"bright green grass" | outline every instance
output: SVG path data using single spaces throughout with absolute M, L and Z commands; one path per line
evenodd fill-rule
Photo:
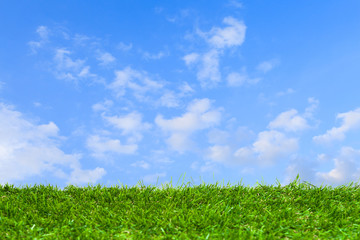
M 160 188 L 149 186 L 134 187 L 130 188 L 91 186 L 84 188 L 69 186 L 62 191 L 56 187 L 42 185 L 33 187 L 17 188 L 11 185 L 0 186 L 0 239 L 360 239 L 360 186 L 322 187 L 318 188 L 298 182 L 299 174 L 293 182 L 281 188 L 280 182 L 277 187 L 261 185 L 252 188 L 239 185 L 221 188 L 216 185 L 203 185 L 180 188 Z

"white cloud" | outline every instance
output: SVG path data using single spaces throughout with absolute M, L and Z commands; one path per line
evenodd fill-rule
M 56 61 L 58 69 L 70 69 L 78 71 L 82 69 L 84 64 L 84 60 L 80 60 L 80 59 L 73 61 L 68 55 L 72 54 L 71 53 L 71 52 L 65 49 L 57 49 L 55 54 L 54 59 Z
M 309 118 L 313 118 L 313 114 L 317 108 L 319 104 L 319 101 L 316 99 L 312 97 L 308 98 L 308 103 L 312 104 L 311 105 L 305 109 L 305 112 L 304 117 Z
M 192 133 L 196 131 L 205 129 L 217 125 L 221 120 L 221 112 L 219 109 L 213 110 L 211 108 L 211 103 L 209 99 L 205 98 L 203 99 L 196 99 L 191 102 L 187 108 L 187 112 L 180 117 L 176 117 L 168 120 L 164 119 L 162 115 L 157 115 L 155 122 L 163 131 L 170 133 L 170 138 L 166 141 L 173 149 L 177 151 L 182 152 L 191 148 L 190 142 L 189 138 Z
M 93 111 L 97 112 L 100 111 L 108 111 L 111 106 L 113 105 L 113 101 L 109 100 L 105 100 L 104 102 L 100 102 L 93 105 L 92 107 Z
M 101 168 L 98 167 L 93 170 L 89 170 L 75 169 L 71 174 L 69 178 L 68 184 L 73 183 L 94 183 L 101 179 L 106 173 L 106 171 L 102 168 Z
M 253 150 L 249 147 L 242 147 L 235 151 L 234 156 L 237 159 L 242 163 L 251 162 L 255 159 Z
M 80 73 L 77 74 L 78 77 L 83 78 L 96 77 L 96 75 L 90 72 L 90 66 L 86 66 L 81 69 Z
M 96 75 L 91 73 L 90 70 L 90 66 L 85 66 L 85 62 L 84 60 L 76 59 L 78 60 L 73 60 L 68 56 L 72 53 L 71 52 L 65 49 L 56 49 L 56 52 L 54 57 L 55 69 L 56 67 L 55 73 L 56 77 L 60 79 L 71 80 L 76 80 L 80 78 L 96 77 Z
M 217 85 L 217 83 L 221 81 L 221 74 L 219 68 L 219 59 L 221 54 L 223 54 L 223 49 L 230 47 L 234 47 L 239 46 L 244 42 L 245 38 L 246 27 L 243 22 L 241 22 L 232 17 L 226 17 L 222 22 L 230 26 L 222 28 L 214 27 L 207 33 L 202 32 L 197 29 L 197 34 L 204 38 L 209 43 L 211 48 L 206 52 L 204 54 L 192 53 L 185 55 L 183 59 L 188 67 L 192 66 L 196 64 L 198 68 L 197 77 L 201 84 L 201 87 L 207 87 L 211 88 Z M 238 85 L 241 81 L 238 74 L 233 74 L 229 76 L 230 84 Z M 246 79 L 250 82 L 256 82 L 260 79 Z
M 227 77 L 227 81 L 229 86 L 240 86 L 244 84 L 247 81 L 248 77 L 249 76 L 245 75 L 235 72 L 231 72 Z
M 230 6 L 237 8 L 243 8 L 243 4 L 242 3 L 235 0 L 230 0 L 228 4 Z
M 297 110 L 293 109 L 290 110 L 282 113 L 277 116 L 276 119 L 269 123 L 268 128 L 273 129 L 282 129 L 288 132 L 292 132 L 301 131 L 310 127 L 307 123 L 306 119 L 298 115 L 297 114 Z
M 190 95 L 195 91 L 190 87 L 188 83 L 184 82 L 183 84 L 178 87 L 178 90 L 180 90 L 176 93 L 173 91 L 165 89 L 163 95 L 159 98 L 161 99 L 157 100 L 156 105 L 158 105 L 168 107 L 170 108 L 177 107 L 181 106 L 182 102 L 181 99 Z
M 201 59 L 201 65 L 197 74 L 197 77 L 200 82 L 202 87 L 212 87 L 216 85 L 217 83 L 221 81 L 221 75 L 219 69 L 219 54 L 217 50 L 210 50 L 210 51 L 204 54 Z
M 196 113 L 203 113 L 210 109 L 211 107 L 211 101 L 209 99 L 205 98 L 203 99 L 196 99 L 191 102 L 188 106 L 187 109 L 189 112 Z
M 90 40 L 94 40 L 90 37 L 82 34 L 75 34 L 75 36 L 71 39 L 74 41 L 75 45 L 86 46 Z M 63 32 L 63 35 L 66 40 L 69 40 L 71 38 L 68 34 L 68 33 Z
M 169 54 L 162 51 L 161 51 L 156 54 L 152 54 L 148 52 L 144 52 L 143 54 L 143 58 L 147 60 L 157 60 L 162 58 L 168 55 Z
M 189 86 L 190 85 L 186 82 L 184 82 L 179 88 L 180 92 L 179 96 L 181 97 L 195 92 L 195 90 Z
M 120 42 L 117 47 L 118 49 L 124 51 L 128 51 L 132 49 L 132 43 L 126 44 L 122 42 Z
M 166 175 L 166 173 L 154 173 L 156 174 L 148 175 L 144 176 L 143 179 L 142 179 L 145 185 L 148 184 L 155 184 L 157 182 L 158 178 L 165 177 Z
M 168 107 L 175 107 L 179 106 L 179 100 L 177 96 L 171 91 L 167 91 L 160 99 L 160 105 Z
M 231 150 L 229 146 L 226 146 L 216 145 L 208 148 L 208 153 L 207 158 L 208 158 L 216 162 L 223 162 L 227 160 L 231 155 Z
M 350 147 L 342 147 L 340 153 L 338 157 L 334 159 L 335 164 L 335 168 L 326 173 L 320 172 L 315 173 L 320 180 L 328 182 L 331 184 L 335 184 L 339 185 L 343 184 L 347 184 L 352 181 L 358 181 L 360 170 L 358 163 L 360 159 L 360 150 L 356 150 Z
M 107 65 L 115 61 L 117 59 L 109 53 L 107 52 L 106 52 L 99 54 L 99 56 L 97 58 L 98 61 L 100 61 L 100 64 L 103 65 Z
M 219 69 L 219 53 L 217 50 L 213 49 L 200 56 L 198 53 L 192 53 L 187 55 L 183 57 L 183 59 L 188 67 L 190 67 L 196 64 L 198 67 L 197 78 L 200 82 L 202 87 L 214 87 L 217 83 L 221 81 L 221 75 Z
M 42 47 L 45 43 L 49 43 L 49 45 L 51 52 L 54 52 L 52 65 L 50 69 L 53 74 L 59 79 L 62 79 L 74 81 L 77 85 L 77 79 L 92 78 L 94 81 L 101 82 L 104 81 L 95 74 L 90 72 L 90 66 L 86 65 L 86 61 L 81 59 L 74 59 L 70 56 L 74 54 L 72 51 L 62 48 L 54 47 L 54 43 L 50 44 L 49 40 L 50 30 L 44 26 L 40 26 L 37 28 L 37 32 L 41 40 L 36 42 L 37 41 L 28 42 L 33 52 L 36 53 L 38 48 Z M 60 37 L 62 41 L 64 40 L 73 40 L 72 45 L 76 44 L 82 47 L 87 47 L 86 41 L 90 39 L 89 37 L 77 35 L 73 38 L 69 37 L 67 33 L 61 29 L 62 30 L 56 29 L 53 32 L 55 36 Z M 99 57 L 105 61 L 109 61 L 110 60 L 109 56 L 104 55 Z M 53 43 L 54 41 L 60 39 L 54 39 Z
M 326 132 L 326 133 L 322 135 L 314 136 L 313 139 L 316 143 L 322 143 L 320 144 L 328 143 L 332 141 L 336 140 L 340 141 L 345 139 L 345 133 L 351 130 L 359 129 L 360 125 L 360 108 L 345 113 L 341 113 L 337 115 L 336 119 L 342 119 L 342 123 L 340 127 L 336 128 L 337 127 L 334 127 Z
M 329 161 L 329 156 L 325 154 L 318 154 L 317 157 L 317 161 L 320 162 L 325 162 Z
M 246 128 L 240 127 L 238 129 L 233 135 L 231 141 L 227 140 L 231 137 L 227 132 L 218 130 L 213 130 L 208 134 L 209 142 L 216 145 L 227 146 L 231 147 L 231 149 L 227 148 L 231 153 L 229 157 L 222 160 L 225 164 L 240 164 L 249 163 L 256 161 L 263 166 L 272 165 L 276 159 L 280 159 L 294 153 L 298 150 L 298 139 L 288 137 L 283 133 L 272 129 L 281 129 L 288 132 L 292 132 L 301 131 L 310 127 L 307 123 L 306 119 L 298 115 L 296 110 L 292 109 L 292 110 L 287 111 L 280 114 L 272 121 L 268 125 L 269 131 L 263 131 L 259 133 L 257 139 L 253 142 L 252 146 L 246 146 L 233 150 L 235 144 L 242 141 L 249 140 L 254 134 Z M 213 152 L 205 157 L 214 159 L 217 157 L 208 157 L 211 156 L 226 156 L 220 154 L 220 149 L 214 148 Z M 308 100 L 312 103 L 317 102 L 313 99 Z
M 126 145 L 121 144 L 120 140 L 116 139 L 111 139 L 103 137 L 101 137 L 97 135 L 93 135 L 88 137 L 86 144 L 87 148 L 92 152 L 92 156 L 99 159 L 104 158 L 104 157 L 106 153 L 127 154 L 134 154 L 136 151 L 138 147 L 136 144 L 132 144 Z
M 183 59 L 185 62 L 187 66 L 189 66 L 195 63 L 197 63 L 200 57 L 201 56 L 197 53 L 190 53 L 192 54 L 188 54 L 183 57 Z
M 288 88 L 285 92 L 281 91 L 281 92 L 276 93 L 276 96 L 281 96 L 294 93 L 295 92 L 292 88 Z
M 150 165 L 144 161 L 140 161 L 136 162 L 132 164 L 131 165 L 131 166 L 136 167 L 140 167 L 144 169 L 149 169 L 150 167 Z
M 305 181 L 309 182 L 314 185 L 315 185 L 314 178 L 316 171 L 316 164 L 317 163 L 312 160 L 308 161 L 306 158 L 302 158 L 298 156 L 294 157 L 290 160 L 291 163 L 286 167 L 284 180 L 281 184 L 281 186 L 283 186 L 287 185 L 292 182 L 293 182 L 297 175 L 299 174 L 301 181 Z
M 190 139 L 190 135 L 189 133 L 179 132 L 173 132 L 167 140 L 166 138 L 166 142 L 170 147 L 171 149 L 176 151 L 180 153 L 184 153 L 185 151 L 189 151 L 193 147 L 195 143 Z
M 39 35 L 41 39 L 45 40 L 48 39 L 49 30 L 48 29 L 46 26 L 39 26 L 36 31 Z
M 223 28 L 213 27 L 209 33 L 206 35 L 210 35 L 208 39 L 207 40 L 210 44 L 216 48 L 221 49 L 227 47 L 239 46 L 244 42 L 245 38 L 246 28 L 245 24 L 241 21 L 239 21 L 232 17 L 228 17 L 224 18 L 223 23 L 229 25 L 228 27 Z
M 270 163 L 277 158 L 284 157 L 298 150 L 298 140 L 294 138 L 287 138 L 283 133 L 276 131 L 272 130 L 270 131 L 264 131 L 259 133 L 257 141 L 253 145 L 253 151 L 258 154 L 258 157 L 261 164 L 266 164 Z
M 269 131 L 264 131 L 259 133 L 258 137 L 251 147 L 242 147 L 235 151 L 234 156 L 236 160 L 245 163 L 249 163 L 255 160 L 257 160 L 260 165 L 265 166 L 269 165 L 273 165 L 273 161 L 283 157 L 285 157 L 298 150 L 298 140 L 294 138 L 290 138 L 286 137 L 283 133 L 273 130 Z
M 37 125 L 25 119 L 20 112 L 13 110 L 13 107 L 0 103 L 0 183 L 12 182 L 29 178 L 47 173 L 51 173 L 58 177 L 67 179 L 73 184 L 98 181 L 106 172 L 101 167 L 94 170 L 82 170 L 79 162 L 81 154 L 65 154 L 58 146 L 63 138 L 58 135 L 59 129 L 53 122 L 46 124 Z M 86 178 L 77 179 L 77 174 L 81 171 L 96 171 L 98 175 L 90 175 Z M 61 170 L 60 166 L 65 167 L 69 167 L 73 170 L 69 176 Z
M 262 72 L 265 73 L 269 72 L 271 70 L 275 67 L 279 65 L 279 63 L 280 63 L 278 59 L 274 59 L 266 61 L 260 63 L 256 68 L 257 70 Z
M 330 156 L 323 154 L 319 154 L 317 157 L 317 162 L 309 161 L 306 165 L 303 159 L 294 163 L 289 165 L 286 170 L 286 174 L 287 176 L 284 185 L 290 183 L 292 178 L 293 180 L 299 172 L 301 179 L 307 178 L 307 181 L 318 187 L 328 185 L 335 187 L 342 185 L 347 185 L 351 182 L 355 183 L 359 181 L 360 171 L 359 165 L 358 163 L 360 159 L 360 150 L 356 150 L 350 147 L 342 147 L 339 154 L 333 159 L 335 167 L 328 172 L 317 172 L 313 166 L 320 163 L 327 163 L 331 160 Z
M 247 142 L 256 137 L 256 134 L 251 130 L 247 127 L 241 126 L 240 125 L 234 133 L 235 137 L 234 141 L 235 140 L 237 142 Z
M 102 115 L 103 119 L 104 119 L 113 126 L 118 129 L 122 130 L 122 135 L 131 135 L 134 142 L 140 141 L 142 139 L 142 135 L 140 132 L 151 128 L 151 124 L 142 122 L 142 115 L 136 112 L 132 112 L 128 114 L 123 116 L 116 116 L 108 117 L 103 114 Z
M 244 66 L 241 70 L 241 72 L 232 72 L 228 74 L 227 79 L 227 85 L 233 87 L 237 87 L 241 86 L 246 83 L 253 84 L 255 84 L 261 80 L 261 78 L 257 78 L 251 79 L 248 75 Z
M 172 23 L 180 23 L 184 21 L 187 18 L 195 14 L 196 14 L 194 10 L 186 9 L 179 9 L 175 14 L 170 16 L 166 16 L 166 20 Z
M 134 70 L 129 67 L 127 67 L 122 70 L 115 71 L 116 79 L 107 87 L 114 91 L 118 97 L 124 96 L 126 92 L 126 88 L 133 90 L 135 95 L 140 100 L 144 93 L 148 91 L 160 89 L 163 87 L 163 84 L 152 80 L 148 77 L 146 72 L 142 72 Z
M 49 31 L 47 27 L 45 26 L 39 26 L 36 31 L 38 34 L 40 38 L 40 40 L 38 41 L 30 41 L 28 44 L 30 47 L 33 53 L 36 53 L 38 48 L 42 47 L 48 40 Z
M 39 132 L 45 135 L 50 136 L 57 136 L 58 134 L 59 128 L 52 122 L 51 122 L 48 124 L 39 125 L 37 128 Z
M 225 144 L 230 136 L 228 132 L 217 129 L 212 129 L 208 134 L 208 142 L 212 144 L 215 144 L 220 145 Z

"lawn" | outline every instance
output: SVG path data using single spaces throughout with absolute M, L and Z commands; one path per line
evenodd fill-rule
M 153 186 L 115 187 L 90 186 L 81 188 L 71 185 L 62 190 L 52 186 L 35 185 L 18 188 L 11 185 L 0 185 L 0 239 L 360 239 L 360 187 L 351 185 L 334 188 L 323 186 L 317 188 L 309 183 L 300 183 L 299 174 L 293 182 L 285 186 L 268 186 L 259 184 L 255 187 L 233 186 L 203 185 L 173 188 L 170 184 L 161 189 Z

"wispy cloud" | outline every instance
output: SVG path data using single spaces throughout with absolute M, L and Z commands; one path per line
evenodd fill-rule
M 173 91 L 167 91 L 160 99 L 160 105 L 168 107 L 175 107 L 179 106 L 179 99 L 175 94 Z
M 176 12 L 178 13 L 168 15 L 166 18 L 166 20 L 172 23 L 182 23 L 183 21 L 184 20 L 189 17 L 193 17 L 196 13 L 194 10 L 188 9 L 181 9 Z
M 276 96 L 280 96 L 278 97 L 282 96 L 294 93 L 295 91 L 291 88 L 289 88 L 285 91 L 281 91 L 277 93 L 276 92 Z
M 117 139 L 111 139 L 106 137 L 102 137 L 98 135 L 92 135 L 87 138 L 86 144 L 87 148 L 91 151 L 91 155 L 96 158 L 102 159 L 106 158 L 106 154 L 134 154 L 138 148 L 137 144 L 123 144 Z
M 126 44 L 122 42 L 120 42 L 117 46 L 118 49 L 122 51 L 127 51 L 131 50 L 133 46 L 132 43 Z
M 49 31 L 47 27 L 45 26 L 39 26 L 36 31 L 39 35 L 42 40 L 46 40 L 48 39 Z
M 232 17 L 225 17 L 223 20 L 224 25 L 225 24 L 229 26 L 222 28 L 217 27 L 213 27 L 209 32 L 203 32 L 197 28 L 197 34 L 204 39 L 208 44 L 210 48 L 209 50 L 202 54 L 194 52 L 184 56 L 183 59 L 188 67 L 196 66 L 198 71 L 197 74 L 197 78 L 200 82 L 203 88 L 212 88 L 216 86 L 221 80 L 220 63 L 220 56 L 223 55 L 223 50 L 227 48 L 237 47 L 243 44 L 245 40 L 246 27 L 244 23 Z M 240 80 L 238 74 L 236 77 L 234 74 L 230 76 L 230 80 L 231 84 L 239 84 Z
M 197 74 L 197 78 L 200 80 L 202 88 L 203 87 L 212 87 L 216 85 L 217 83 L 221 81 L 221 74 L 219 70 L 219 54 L 217 50 L 211 50 L 203 55 L 201 61 L 201 65 Z
M 230 157 L 231 157 L 231 149 L 229 146 L 215 145 L 210 147 L 209 147 L 207 151 L 207 156 L 205 157 L 212 160 L 215 162 L 222 162 Z
M 229 0 L 227 5 L 230 6 L 237 8 L 243 8 L 243 4 L 241 2 L 234 0 Z
M 170 137 L 167 140 L 167 144 L 174 150 L 182 153 L 183 152 L 191 149 L 191 141 L 189 138 L 192 133 L 196 131 L 205 129 L 216 125 L 220 123 L 221 119 L 221 109 L 211 109 L 211 101 L 206 98 L 202 99 L 195 99 L 188 105 L 187 112 L 182 115 L 183 116 L 173 118 L 168 120 L 164 119 L 162 115 L 158 115 L 155 119 L 155 123 L 165 132 L 170 133 Z
M 78 59 L 74 60 L 70 57 L 71 53 L 71 52 L 65 49 L 57 49 L 54 57 L 55 69 L 55 74 L 57 78 L 67 80 L 71 80 L 75 82 L 77 82 L 78 79 L 83 78 L 97 78 L 97 75 L 90 72 L 90 66 L 86 65 L 85 64 L 85 60 L 82 60 Z
M 124 96 L 127 88 L 131 89 L 137 97 L 141 97 L 141 94 L 151 90 L 155 90 L 161 88 L 163 84 L 150 79 L 145 71 L 143 72 L 135 70 L 130 67 L 127 67 L 122 70 L 115 71 L 115 76 L 116 74 L 115 80 L 107 87 L 113 90 L 118 97 Z
M 99 54 L 97 58 L 97 59 L 100 63 L 102 65 L 107 65 L 114 62 L 117 59 L 109 53 L 107 52 L 99 52 Z
M 234 157 L 235 157 L 245 163 L 249 162 L 256 159 L 261 166 L 266 166 L 273 165 L 275 160 L 285 157 L 298 150 L 298 139 L 294 138 L 289 138 L 284 134 L 278 131 L 271 130 L 269 131 L 264 131 L 259 133 L 257 140 L 253 143 L 252 147 L 244 147 L 240 148 L 234 153 Z
M 89 58 L 95 58 L 103 65 L 107 65 L 115 60 L 111 54 L 107 52 L 101 52 L 97 49 L 101 46 L 101 40 L 81 34 L 75 34 L 74 36 L 65 28 L 57 26 L 50 29 L 45 26 L 40 26 L 36 29 L 40 39 L 39 41 L 30 41 L 29 46 L 33 53 L 36 53 L 41 50 L 45 53 L 50 53 L 53 57 L 52 62 L 47 59 L 42 62 L 47 62 L 50 64 L 41 64 L 45 69 L 55 75 L 56 78 L 73 82 L 77 85 L 80 80 L 90 79 L 92 81 L 87 84 L 99 83 L 104 84 L 104 79 L 89 69 L 97 69 L 91 67 L 89 63 Z M 80 57 L 83 53 L 84 49 L 87 53 L 86 57 Z
M 260 63 L 256 68 L 257 70 L 262 72 L 265 73 L 269 72 L 271 70 L 275 67 L 279 65 L 280 63 L 281 62 L 277 59 L 274 59 L 266 61 Z
M 262 78 L 250 78 L 248 75 L 245 67 L 243 67 L 240 72 L 232 72 L 227 75 L 227 85 L 231 87 L 239 87 L 245 84 L 246 83 L 250 84 L 254 84 L 258 83 L 261 79 Z
M 185 62 L 187 66 L 189 66 L 193 65 L 193 64 L 198 62 L 200 58 L 200 55 L 197 53 L 192 53 L 185 55 L 183 58 L 183 59 Z
M 306 119 L 298 115 L 298 114 L 297 110 L 293 109 L 290 110 L 285 112 L 284 112 L 277 116 L 275 120 L 271 121 L 268 126 L 271 129 L 281 129 L 287 132 L 292 132 L 301 131 L 309 128 L 309 126 L 307 123 Z
M 167 52 L 161 51 L 155 54 L 151 54 L 151 53 L 145 51 L 145 52 L 142 53 L 142 57 L 147 60 L 158 60 L 169 55 L 169 53 Z
M 92 106 L 93 111 L 97 112 L 100 111 L 104 112 L 108 111 L 111 106 L 113 105 L 113 101 L 109 100 L 108 101 L 107 99 L 102 102 L 97 103 Z
M 336 140 L 341 141 L 345 139 L 345 133 L 351 130 L 354 130 L 360 128 L 360 108 L 347 112 L 338 114 L 335 119 L 342 119 L 342 123 L 340 127 L 334 127 L 326 132 L 326 133 L 322 135 L 314 136 L 313 139 L 316 143 L 325 144 L 329 143 L 332 141 Z
M 148 162 L 142 161 L 138 161 L 134 163 L 129 166 L 135 167 L 139 167 L 144 169 L 148 169 L 150 168 L 150 164 L 146 163 Z
M 311 105 L 305 109 L 304 117 L 311 119 L 313 118 L 313 115 L 315 111 L 318 107 L 319 103 L 319 100 L 318 100 L 313 97 L 309 97 L 308 99 L 308 103 Z
M 221 81 L 221 74 L 219 70 L 219 52 L 215 49 L 213 49 L 201 55 L 197 53 L 192 53 L 184 56 L 183 59 L 188 67 L 192 68 L 193 66 L 197 66 L 198 70 L 197 75 L 197 79 L 200 80 L 201 85 L 203 88 L 208 87 L 212 87 L 216 86 L 217 83 Z
M 141 140 L 142 136 L 141 132 L 145 130 L 147 130 L 151 128 L 151 124 L 150 123 L 142 122 L 142 116 L 140 113 L 133 111 L 133 112 L 126 114 L 128 115 L 116 116 L 106 116 L 103 112 L 102 117 L 106 122 L 110 124 L 117 129 L 122 130 L 121 134 L 126 136 L 126 135 L 130 136 L 130 137 L 127 142 L 137 142 Z
M 72 171 L 69 177 L 69 182 L 68 180 L 67 184 L 74 184 L 72 183 L 80 184 L 84 184 L 93 183 L 93 184 L 102 178 L 106 173 L 105 169 L 103 168 L 97 167 L 93 170 L 85 170 L 77 168 Z
M 205 34 L 206 38 L 210 45 L 218 49 L 220 49 L 242 45 L 245 40 L 246 28 L 245 24 L 241 21 L 239 21 L 236 19 L 232 17 L 225 17 L 223 21 L 224 24 L 229 25 L 229 26 L 222 28 L 217 27 L 213 27 L 210 31 L 210 32 Z
M 180 87 L 179 85 L 180 95 L 181 97 L 187 95 L 194 93 L 196 91 L 186 82 L 184 82 Z
M 38 41 L 32 41 L 28 42 L 28 44 L 30 47 L 33 53 L 36 53 L 38 49 L 42 47 L 48 40 L 49 33 L 49 29 L 45 26 L 39 26 L 36 31 L 39 36 L 40 40 Z

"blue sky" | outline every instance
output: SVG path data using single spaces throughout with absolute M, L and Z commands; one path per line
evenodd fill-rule
M 339 186 L 360 180 L 360 78 L 360 21 L 358 1 L 329 1 L 103 1 L 0 1 L 0 184 L 10 183 L 16 185 L 52 184 L 62 188 L 69 184 L 83 186 L 90 184 L 135 186 L 139 181 L 146 185 L 159 186 L 172 182 L 173 186 L 180 186 L 185 173 L 184 183 L 234 185 L 256 186 L 256 182 L 267 185 L 288 184 L 299 174 L 302 181 L 307 181 L 315 185 Z

